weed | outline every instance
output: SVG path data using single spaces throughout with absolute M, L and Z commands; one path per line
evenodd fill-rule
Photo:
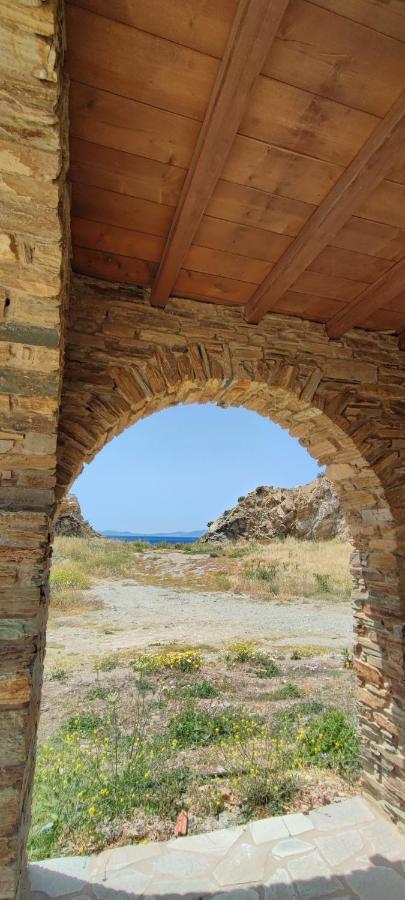
M 214 714 L 196 709 L 190 702 L 181 712 L 172 717 L 169 723 L 169 732 L 174 746 L 181 748 L 204 746 L 214 742 L 232 738 L 240 740 L 244 740 L 258 728 L 258 720 L 252 717 L 242 717 L 239 713 L 229 710 L 220 714 Z
M 61 668 L 55 668 L 50 674 L 50 680 L 55 681 L 57 681 L 62 683 L 66 682 L 66 681 L 68 677 L 68 673 L 65 669 Z
M 262 725 L 251 739 L 245 742 L 236 741 L 229 745 L 221 745 L 222 762 L 225 769 L 234 773 L 232 781 L 233 791 L 238 797 L 246 817 L 250 816 L 258 811 L 279 815 L 285 812 L 297 788 L 297 779 L 293 772 L 294 758 L 291 749 L 283 739 L 273 739 L 266 725 Z
M 199 670 L 203 663 L 203 658 L 200 652 L 191 650 L 186 650 L 182 651 L 163 651 L 157 654 L 139 654 L 134 663 L 134 667 L 135 671 L 147 673 L 154 673 L 166 670 L 178 670 L 185 673 L 191 673 Z
M 73 561 L 56 563 L 52 566 L 50 576 L 50 585 L 52 593 L 57 593 L 67 589 L 82 590 L 90 589 L 91 583 L 89 576 Z
M 330 583 L 330 577 L 328 574 L 315 572 L 314 576 L 318 590 L 324 593 L 330 593 L 331 588 Z
M 228 646 L 225 659 L 231 663 L 239 663 L 252 662 L 255 660 L 257 652 L 257 642 L 253 640 L 238 640 L 230 643 Z
M 260 651 L 256 653 L 253 661 L 258 667 L 255 672 L 256 675 L 261 678 L 271 678 L 280 674 L 280 670 L 273 659 L 267 654 Z
M 72 840 L 79 841 L 81 852 L 103 846 L 116 831 L 119 824 L 137 807 L 153 815 L 174 816 L 183 804 L 183 798 L 189 779 L 189 773 L 186 767 L 179 768 L 174 765 L 172 747 L 162 738 L 148 739 L 147 728 L 151 710 L 143 701 L 133 706 L 126 717 L 121 715 L 116 694 L 109 694 L 107 713 L 97 726 L 92 728 L 95 718 L 90 714 L 84 713 L 72 720 L 68 728 L 60 729 L 53 739 L 39 748 L 35 778 L 33 812 L 33 825 L 30 836 L 30 854 L 33 859 L 61 855 Z
M 98 659 L 95 663 L 95 669 L 101 671 L 111 671 L 115 669 L 119 666 L 120 661 L 118 655 L 110 655 Z
M 86 735 L 93 732 L 99 728 L 102 723 L 102 721 L 100 717 L 91 713 L 81 713 L 76 716 L 71 718 L 64 724 L 63 729 L 69 734 L 76 733 L 79 735 Z
M 226 655 L 226 660 L 231 664 L 248 662 L 254 664 L 257 668 L 255 673 L 258 677 L 267 678 L 280 674 L 278 667 L 270 655 L 257 649 L 257 645 L 255 641 L 251 640 L 240 640 L 229 644 Z
M 274 562 L 267 564 L 259 562 L 253 566 L 245 569 L 245 576 L 249 579 L 254 579 L 258 581 L 262 581 L 269 582 L 273 584 L 278 574 L 278 562 Z
M 346 648 L 343 649 L 342 654 L 343 665 L 345 669 L 349 669 L 353 668 L 353 656 L 351 652 Z
M 185 695 L 190 698 L 201 699 L 206 699 L 213 698 L 219 696 L 219 691 L 212 682 L 206 680 L 186 687 L 184 690 Z
M 96 686 L 96 687 L 89 691 L 87 695 L 86 694 L 86 699 L 91 701 L 98 700 L 106 700 L 109 694 L 109 690 L 100 686 Z
M 343 775 L 351 776 L 357 773 L 360 767 L 360 747 L 359 738 L 354 726 L 342 710 L 335 708 L 329 708 L 319 716 L 309 723 L 308 728 L 303 730 L 300 741 L 300 748 L 303 762 L 325 768 L 335 768 Z
M 291 683 L 287 683 L 278 689 L 269 694 L 268 698 L 269 700 L 278 701 L 292 699 L 297 699 L 303 696 L 303 692 L 295 685 Z
M 276 714 L 273 720 L 273 730 L 276 735 L 287 732 L 290 733 L 294 726 L 299 725 L 303 727 L 307 725 L 315 718 L 324 712 L 325 708 L 322 702 L 315 700 L 301 702 L 293 705 Z

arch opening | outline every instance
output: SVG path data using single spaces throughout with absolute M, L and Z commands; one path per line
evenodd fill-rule
M 82 278 L 74 281 L 59 434 L 58 497 L 62 495 L 81 469 L 113 437 L 145 416 L 179 403 L 214 403 L 221 407 L 242 406 L 268 418 L 287 429 L 326 470 L 335 487 L 355 544 L 350 567 L 354 581 L 355 665 L 360 681 L 359 719 L 364 737 L 364 782 L 395 818 L 399 818 L 402 800 L 398 798 L 396 769 L 391 767 L 401 739 L 402 706 L 403 648 L 398 638 L 402 628 L 401 578 L 402 572 L 400 512 L 396 500 L 399 474 L 387 449 L 398 411 L 382 385 L 375 361 L 374 338 L 361 334 L 346 338 L 332 349 L 322 329 L 313 326 L 303 340 L 304 323 L 294 324 L 274 315 L 258 328 L 246 325 L 239 310 L 226 310 L 173 299 L 164 311 L 152 308 L 129 289 L 113 288 Z

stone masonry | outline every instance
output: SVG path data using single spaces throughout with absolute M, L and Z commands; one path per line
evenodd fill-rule
M 89 462 L 107 441 L 141 418 L 170 405 L 189 402 L 214 402 L 221 406 L 243 405 L 286 427 L 326 469 L 335 486 L 356 547 L 352 560 L 356 668 L 359 678 L 359 716 L 363 734 L 364 782 L 395 819 L 404 819 L 405 787 L 403 776 L 404 696 L 404 575 L 405 507 L 404 358 L 392 336 L 357 331 L 336 343 L 326 339 L 323 327 L 273 315 L 257 326 L 247 325 L 240 310 L 173 299 L 165 310 L 150 307 L 148 298 L 138 291 L 75 277 L 72 284 L 59 438 L 58 493 L 61 497 L 84 463 Z
M 405 406 L 404 357 L 392 335 L 356 330 L 337 342 L 328 341 L 323 327 L 291 318 L 269 315 L 257 326 L 245 324 L 242 309 L 172 299 L 165 310 L 151 307 L 145 292 L 75 277 L 73 281 L 65 355 L 62 338 L 66 316 L 68 236 L 68 204 L 65 184 L 67 86 L 62 76 L 63 26 L 60 0 L 0 0 L 0 193 L 1 198 L 0 367 L 1 543 L 0 588 L 0 900 L 21 895 L 40 694 L 47 608 L 47 583 L 53 518 L 57 504 L 85 462 L 89 462 L 108 440 L 142 417 L 176 403 L 193 402 L 246 406 L 286 427 L 329 470 L 354 538 L 352 569 L 354 580 L 355 662 L 359 680 L 359 717 L 363 738 L 364 784 L 394 820 L 403 820 L 405 801 L 404 763 L 405 445 L 403 415 Z
M 0 458 L 1 462 L 0 530 L 0 898 L 13 897 L 21 881 L 20 875 L 25 863 L 24 849 L 30 814 L 30 798 L 41 685 L 47 603 L 47 578 L 49 562 L 50 525 L 54 510 L 55 458 L 62 371 L 62 342 L 63 308 L 66 291 L 68 232 L 68 198 L 65 180 L 67 164 L 67 89 L 62 78 L 63 28 L 60 5 L 56 2 L 0 0 Z

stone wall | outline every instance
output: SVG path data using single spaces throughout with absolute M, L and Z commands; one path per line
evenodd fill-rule
M 66 156 L 66 88 L 61 73 L 63 29 L 60 0 L 0 0 L 0 188 L 1 210 L 0 253 L 0 445 L 1 467 L 0 525 L 0 899 L 7 900 L 21 891 L 40 694 L 47 606 L 47 581 L 52 523 L 56 496 L 60 498 L 84 463 L 90 461 L 106 441 L 142 417 L 178 402 L 213 402 L 223 405 L 243 405 L 287 427 L 330 472 L 354 536 L 356 551 L 353 557 L 356 667 L 359 675 L 359 716 L 363 733 L 365 783 L 395 819 L 403 817 L 404 647 L 405 440 L 403 422 L 405 397 L 404 360 L 393 337 L 357 331 L 339 342 L 329 342 L 322 327 L 294 319 L 268 315 L 258 327 L 245 324 L 242 310 L 173 299 L 165 310 L 151 308 L 142 292 L 74 279 L 60 427 L 58 423 L 62 377 L 62 339 L 68 246 L 68 204 L 65 186 Z M 59 434 L 57 494 L 55 490 L 56 441 Z
M 68 206 L 65 185 L 66 155 L 66 93 L 60 73 L 63 47 L 63 29 L 58 2 L 0 0 L 0 450 L 0 898 L 13 897 L 22 881 L 19 876 L 24 863 L 24 845 L 29 820 L 30 796 L 41 684 L 46 616 L 50 525 L 54 507 L 55 464 L 58 416 L 61 381 L 61 325 L 66 276 L 66 244 Z
M 76 277 L 72 287 L 59 438 L 58 495 L 62 495 L 85 462 L 89 462 L 108 440 L 144 416 L 176 403 L 213 402 L 225 407 L 243 405 L 286 427 L 320 463 L 327 466 L 357 547 L 351 560 L 354 580 L 355 663 L 359 679 L 359 718 L 363 732 L 364 782 L 395 819 L 404 819 L 405 802 L 403 773 L 404 699 L 404 631 L 405 441 L 403 414 L 405 406 L 404 356 L 392 336 L 357 330 L 338 342 L 329 342 L 322 327 L 288 317 L 268 316 L 257 327 L 245 323 L 242 309 L 172 299 L 166 309 L 152 308 L 143 292 Z

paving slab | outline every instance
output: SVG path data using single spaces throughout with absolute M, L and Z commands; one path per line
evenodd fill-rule
M 52 898 L 62 897 L 71 893 L 78 893 L 90 879 L 92 861 L 91 857 L 63 857 L 31 864 L 29 871 L 31 887 L 31 891 L 42 892 Z
M 133 845 L 110 849 L 92 857 L 65 857 L 31 864 L 29 868 L 31 891 L 26 900 L 161 900 L 267 900 L 399 900 L 405 900 L 405 836 L 361 796 L 313 810 L 309 815 L 298 813 L 259 820 L 244 826 L 178 838 L 165 842 Z
M 303 900 L 320 900 L 342 888 L 342 882 L 338 880 L 329 867 L 324 861 L 316 849 L 302 857 L 297 857 L 288 861 L 287 866 L 290 875 L 299 896 Z
M 313 844 L 294 837 L 289 837 L 288 839 L 279 842 L 274 846 L 272 848 L 272 853 L 274 857 L 279 858 L 289 857 L 295 855 L 305 853 L 313 850 Z
M 363 837 L 360 832 L 352 829 L 341 833 L 325 834 L 315 838 L 314 842 L 327 864 L 333 868 L 341 866 L 342 863 L 354 857 L 355 862 L 364 847 Z
M 382 866 L 378 866 L 365 871 L 356 871 L 346 876 L 346 880 L 349 886 L 360 900 L 404 900 L 405 896 L 405 882 L 403 877 L 394 869 Z
M 255 821 L 250 824 L 250 832 L 255 844 L 262 844 L 277 839 L 288 837 L 290 833 L 286 824 L 286 820 L 281 817 L 273 817 Z
M 376 818 L 374 813 L 362 798 L 355 797 L 348 800 L 331 804 L 319 810 L 312 811 L 309 815 L 314 828 L 322 831 L 341 828 L 358 826 L 372 821 Z
M 283 821 L 287 828 L 290 835 L 295 836 L 313 830 L 314 826 L 309 816 L 302 813 L 296 813 L 283 817 Z
M 292 883 L 291 878 L 287 870 L 279 867 L 265 882 L 264 888 L 265 900 L 298 900 L 298 896 Z
M 220 885 L 224 886 L 229 885 L 253 883 L 260 883 L 263 878 L 265 861 L 269 851 L 266 845 L 259 847 L 245 842 L 238 845 L 217 865 L 213 871 L 214 877 Z

